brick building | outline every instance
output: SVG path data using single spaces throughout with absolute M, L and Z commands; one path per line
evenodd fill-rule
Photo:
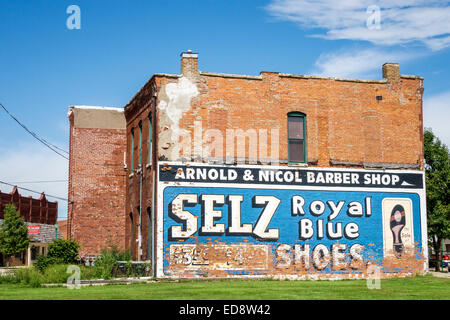
M 46 254 L 47 246 L 55 239 L 63 237 L 58 231 L 56 226 L 58 207 L 58 203 L 47 200 L 44 193 L 37 199 L 30 196 L 26 197 L 20 194 L 16 186 L 10 193 L 6 193 L 0 192 L 0 226 L 3 222 L 5 206 L 9 204 L 13 204 L 19 212 L 28 228 L 30 242 L 28 250 L 13 257 L 8 261 L 11 266 L 24 265 L 31 265 L 36 258 L 38 254 Z M 7 259 L 0 254 L 0 266 L 6 265 Z
M 373 245 L 382 267 L 424 271 L 427 257 L 423 167 L 423 130 L 422 111 L 423 77 L 400 75 L 399 64 L 387 63 L 382 66 L 383 80 L 362 80 L 263 72 L 257 76 L 213 73 L 198 71 L 198 54 L 188 51 L 181 54 L 181 75 L 155 73 L 123 109 L 126 126 L 121 127 L 121 151 L 126 151 L 126 176 L 121 168 L 122 181 L 115 177 L 115 187 L 123 183 L 123 189 L 103 189 L 106 195 L 126 200 L 122 204 L 124 219 L 117 226 L 117 236 L 123 235 L 123 244 L 132 254 L 134 259 L 151 261 L 156 277 L 202 276 L 289 275 L 313 274 L 327 270 L 324 274 L 332 274 L 337 268 L 349 276 L 359 274 L 353 266 L 363 260 L 368 265 L 368 253 L 361 254 L 363 249 Z M 87 230 L 98 226 L 87 219 L 84 227 L 80 226 L 78 238 Z M 105 154 L 103 159 L 119 166 L 118 154 L 113 160 Z M 99 145 L 80 148 L 81 153 L 94 151 Z M 414 248 L 420 251 L 421 259 L 411 258 Z M 324 212 L 329 213 L 328 223 L 320 217 Z M 77 177 L 76 171 L 71 171 L 71 185 Z M 71 139 L 71 154 L 78 151 Z M 309 272 L 296 266 L 299 260 Z M 295 239 L 286 236 L 300 233 Z M 343 251 L 349 260 L 344 263 Z M 86 202 L 85 211 L 92 205 Z
M 99 254 L 102 248 L 114 245 L 124 250 L 125 208 L 125 182 L 124 159 L 126 148 L 125 121 L 122 109 L 103 107 L 81 106 L 70 106 L 68 115 L 70 123 L 70 142 L 68 204 L 67 236 L 81 243 L 80 256 L 89 256 Z
M 164 245 L 170 241 L 170 228 L 159 224 L 167 224 L 167 216 L 183 226 L 170 226 L 185 233 L 189 229 L 186 214 L 195 215 L 190 211 L 177 214 L 160 201 L 163 197 L 157 190 L 161 171 L 170 171 L 174 161 L 201 163 L 216 162 L 230 165 L 255 164 L 259 166 L 274 164 L 297 168 L 334 168 L 414 170 L 423 170 L 423 138 L 422 107 L 423 81 L 421 77 L 400 75 L 398 64 L 386 63 L 382 68 L 383 80 L 365 80 L 343 79 L 265 72 L 255 76 L 210 73 L 198 71 L 198 54 L 186 52 L 181 55 L 181 75 L 155 74 L 125 107 L 127 126 L 127 195 L 126 246 L 132 250 L 134 258 L 153 260 L 157 275 L 166 275 L 167 267 L 176 256 L 173 248 Z M 226 214 L 212 211 L 216 215 L 213 221 L 218 221 Z M 222 230 L 212 222 L 209 226 L 211 230 Z M 199 241 L 201 235 L 199 231 L 191 236 Z M 220 231 L 208 233 L 213 236 L 224 233 Z M 260 148 L 270 141 L 270 148 Z M 212 206 L 223 205 L 220 201 Z M 159 267 L 155 260 L 161 261 Z

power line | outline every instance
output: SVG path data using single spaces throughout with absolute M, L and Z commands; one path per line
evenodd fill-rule
M 57 183 L 68 182 L 68 180 L 49 180 L 47 181 L 23 181 L 17 182 L 19 181 L 13 181 L 9 183 L 16 184 L 25 184 L 42 183 Z
M 65 155 L 61 154 L 59 151 L 63 152 L 69 155 L 69 152 L 60 148 L 57 146 L 49 142 L 35 133 L 29 129 L 22 123 L 13 115 L 8 111 L 4 105 L 0 103 L 0 105 L 9 116 L 15 121 L 32 136 L 51 150 L 67 160 L 69 160 L 69 158 Z M 121 166 L 114 165 L 110 165 L 93 162 L 93 161 L 85 159 L 81 157 L 71 155 L 74 159 L 78 159 L 87 163 L 89 163 L 93 165 L 104 167 L 118 168 Z M 34 182 L 19 182 L 22 183 L 36 183 Z M 114 175 L 113 173 L 113 176 L 123 176 L 121 175 Z
M 0 181 L 0 183 L 14 187 L 18 187 L 16 188 L 24 190 L 31 192 L 39 194 L 42 194 L 42 192 L 37 191 L 22 187 L 20 187 L 16 185 L 2 181 Z M 57 199 L 65 201 L 68 201 L 68 199 L 56 196 L 53 196 L 49 194 L 46 194 L 44 193 L 46 197 L 56 198 Z
M 60 153 L 59 151 L 69 154 L 69 152 L 58 147 L 47 141 L 43 138 L 40 137 L 35 133 L 29 129 L 8 111 L 0 102 L 0 105 L 9 116 L 31 135 L 51 150 L 67 160 L 69 160 L 68 157 Z

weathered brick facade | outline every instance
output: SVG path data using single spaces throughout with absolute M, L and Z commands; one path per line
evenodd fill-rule
M 155 228 L 157 202 L 155 196 L 156 162 L 184 160 L 205 162 L 209 159 L 221 160 L 226 157 L 234 157 L 234 162 L 243 163 L 268 164 L 274 162 L 283 165 L 290 165 L 288 157 L 287 115 L 292 112 L 298 112 L 306 116 L 306 163 L 296 166 L 345 168 L 412 169 L 423 170 L 423 130 L 422 111 L 423 77 L 400 75 L 398 64 L 388 63 L 382 67 L 383 80 L 366 80 L 344 79 L 265 72 L 257 76 L 221 74 L 198 71 L 198 54 L 187 52 L 181 55 L 181 75 L 155 74 L 125 107 L 125 114 L 127 125 L 127 156 L 125 246 L 132 249 L 134 259 L 148 260 L 157 258 L 156 245 L 151 243 L 152 228 Z M 252 145 L 247 142 L 245 157 L 240 157 L 236 150 L 226 150 L 227 140 L 222 141 L 224 153 L 205 153 L 206 139 L 196 146 L 194 140 L 200 124 L 202 137 L 208 129 L 217 130 L 226 138 L 227 129 L 241 130 L 244 134 L 249 130 L 262 131 L 267 130 L 268 141 L 277 137 L 271 137 L 271 129 L 278 129 L 277 147 L 276 152 L 258 150 L 257 160 L 248 156 Z M 192 139 L 190 144 L 180 143 L 186 136 Z M 139 229 L 141 233 L 142 251 L 139 255 Z M 149 142 L 150 118 L 152 125 L 152 143 Z M 140 228 L 138 219 L 143 219 Z
M 294 169 L 289 174 L 306 174 L 307 170 L 317 168 L 335 169 L 340 177 L 358 169 L 362 177 L 376 169 L 390 169 L 407 174 L 413 181 L 402 180 L 402 188 L 415 188 L 416 196 L 407 195 L 408 199 L 389 200 L 392 191 L 379 187 L 380 192 L 388 192 L 382 197 L 374 191 L 362 200 L 362 192 L 370 192 L 363 184 L 355 186 L 353 191 L 345 186 L 315 193 L 301 184 L 294 187 L 318 201 L 322 201 L 321 192 L 332 190 L 348 192 L 346 202 L 365 204 L 368 224 L 361 224 L 362 229 L 375 225 L 380 229 L 375 236 L 379 237 L 382 229 L 385 237 L 390 237 L 389 224 L 381 224 L 381 211 L 385 222 L 395 204 L 402 203 L 409 220 L 402 227 L 411 228 L 414 215 L 416 234 L 405 233 L 404 238 L 411 242 L 427 236 L 423 221 L 424 203 L 421 177 L 423 173 L 423 128 L 422 111 L 423 77 L 401 75 L 398 64 L 386 63 L 382 67 L 383 80 L 368 80 L 346 79 L 264 72 L 257 76 L 212 73 L 198 71 L 198 55 L 189 51 L 181 55 L 181 75 L 155 74 L 120 112 L 107 108 L 72 107 L 69 116 L 71 122 L 70 149 L 68 236 L 83 243 L 82 255 L 95 255 L 110 242 L 131 251 L 134 260 L 157 261 L 162 275 L 161 261 L 184 250 L 197 250 L 193 242 L 179 243 L 166 237 L 162 230 L 173 222 L 178 230 L 185 230 L 187 221 L 173 216 L 182 212 L 183 202 L 158 203 L 162 199 L 157 175 L 166 170 L 176 174 L 167 162 L 194 165 L 201 163 L 225 163 L 228 170 L 237 164 L 265 167 Z M 222 264 L 229 254 L 240 254 L 240 248 L 247 248 L 245 243 L 219 243 L 214 246 L 204 243 L 208 236 L 199 232 L 192 238 L 204 237 L 200 247 L 210 249 L 210 265 Z M 293 115 L 302 117 L 303 142 L 303 161 L 296 161 L 289 150 L 290 143 L 288 117 Z M 271 251 L 275 256 L 291 244 L 252 240 L 254 245 L 247 247 Z M 214 201 L 222 201 L 222 195 L 214 194 L 209 214 L 218 216 L 209 223 L 225 226 L 225 211 L 214 211 Z M 278 218 L 285 217 L 280 226 L 286 230 L 294 225 L 285 215 L 291 209 L 285 208 Z M 370 219 L 371 196 L 376 202 L 377 218 Z M 399 247 L 392 238 L 388 244 L 378 242 L 388 251 Z M 350 212 L 341 223 L 356 225 Z M 198 224 L 205 224 L 205 217 L 196 207 Z M 367 232 L 358 239 L 368 243 L 373 234 Z M 163 253 L 162 246 L 170 242 L 171 252 Z M 242 219 L 250 219 L 250 211 L 259 206 L 246 207 L 247 216 Z M 398 180 L 395 173 L 390 172 L 384 178 Z M 257 219 L 243 228 L 256 228 Z M 195 183 L 189 183 L 191 191 L 198 187 Z M 240 259 L 226 262 L 230 267 Z M 358 191 L 360 200 L 352 201 Z M 173 189 L 177 187 L 177 182 L 170 182 Z M 257 233 L 265 233 L 264 229 L 255 229 Z M 221 254 L 220 263 L 213 260 Z M 161 211 L 168 215 L 164 221 Z M 380 180 L 383 171 L 377 171 Z M 281 199 L 284 205 L 290 199 Z M 224 206 L 231 210 L 228 201 Z M 280 195 L 285 192 L 275 188 Z M 245 197 L 253 196 L 252 190 Z M 336 204 L 344 202 L 336 198 Z M 215 241 L 224 240 L 217 236 Z M 175 203 L 182 204 L 177 209 Z
M 138 254 L 139 223 L 142 227 L 142 234 L 146 235 L 151 233 L 151 219 L 154 176 L 155 172 L 152 163 L 155 163 L 154 154 L 150 148 L 149 138 L 150 134 L 154 132 L 151 128 L 150 119 L 154 123 L 151 110 L 153 110 L 155 99 L 150 98 L 146 108 L 136 109 L 130 112 L 126 113 L 127 123 L 127 161 L 126 204 L 126 227 L 125 231 L 126 247 L 131 250 L 133 255 L 137 260 Z M 151 242 L 150 238 L 146 236 L 142 241 L 142 252 L 141 254 L 143 259 L 150 259 L 151 253 Z M 130 150 L 133 145 L 133 165 Z M 141 140 L 141 152 L 139 149 L 140 142 Z M 134 143 L 131 142 L 134 136 Z M 141 217 L 141 224 L 140 222 L 139 217 Z
M 99 254 L 102 248 L 114 245 L 124 250 L 125 217 L 125 182 L 124 157 L 126 149 L 126 142 L 125 123 L 122 109 L 95 107 L 75 107 L 69 108 L 70 132 L 70 144 L 68 206 L 67 235 L 82 244 L 79 256 L 89 256 Z

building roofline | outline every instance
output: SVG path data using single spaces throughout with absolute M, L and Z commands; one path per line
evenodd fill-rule
M 199 74 L 203 76 L 221 77 L 226 78 L 235 78 L 244 79 L 257 80 L 261 80 L 263 79 L 262 75 L 257 76 L 245 75 L 232 74 L 216 73 L 199 71 Z
M 279 77 L 289 78 L 306 79 L 329 80 L 333 81 L 362 83 L 385 84 L 389 82 L 389 79 L 375 80 L 369 80 L 346 78 L 333 77 L 329 77 L 314 75 L 305 75 L 262 71 L 258 76 L 252 75 L 229 74 L 223 73 L 219 73 L 199 71 L 199 76 L 218 77 L 236 79 L 259 80 L 263 80 L 264 76 L 262 75 L 265 73 L 269 73 L 278 74 Z M 123 109 L 119 110 L 125 111 L 127 107 L 131 104 L 147 84 L 153 80 L 157 77 L 162 77 L 176 79 L 183 77 L 183 75 L 177 74 L 158 73 L 154 73 L 151 77 L 128 102 Z M 400 78 L 407 79 L 411 79 L 424 80 L 424 78 L 419 76 L 413 75 L 400 75 Z M 81 107 L 92 108 L 96 107 L 81 106 Z M 101 108 L 108 108 L 106 107 L 98 107 Z M 74 107 L 80 107 L 79 105 Z
M 275 72 L 262 71 L 259 76 L 249 75 L 233 74 L 219 73 L 199 71 L 199 75 L 204 76 L 218 77 L 229 78 L 248 79 L 253 80 L 263 80 L 263 73 L 270 73 L 277 74 L 281 77 L 309 79 L 329 80 L 349 82 L 372 83 L 386 83 L 389 81 L 386 79 L 378 80 L 349 78 L 331 77 L 322 76 L 314 75 L 308 75 L 294 74 Z M 177 78 L 181 78 L 183 75 L 160 73 L 156 73 L 151 77 L 160 77 Z M 400 75 L 400 78 L 409 79 L 413 79 L 424 80 L 424 78 L 416 75 Z
M 424 78 L 416 75 L 400 75 L 401 78 L 411 79 L 415 79 L 424 80 Z
M 381 80 L 368 80 L 356 79 L 346 78 L 332 77 L 328 77 L 313 75 L 301 75 L 293 74 L 279 73 L 279 76 L 282 77 L 296 78 L 305 79 L 311 79 L 326 80 L 339 81 L 350 82 L 371 83 L 378 83 L 383 84 L 389 82 L 385 79 Z
M 78 105 L 73 105 L 69 106 L 69 109 L 81 109 L 100 110 L 107 110 L 120 112 L 124 112 L 124 109 L 122 108 L 112 107 L 100 106 L 96 106 Z

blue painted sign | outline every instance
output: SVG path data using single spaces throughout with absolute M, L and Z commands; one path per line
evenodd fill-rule
M 381 184 L 378 189 L 372 186 L 362 189 L 360 177 L 367 173 L 375 177 L 376 172 L 370 171 L 353 175 L 354 186 L 325 188 L 320 180 L 318 186 L 291 183 L 287 185 L 274 184 L 218 183 L 207 181 L 203 183 L 186 181 L 186 175 L 178 182 L 160 182 L 159 196 L 161 200 L 162 262 L 160 268 L 165 275 L 185 273 L 199 274 L 206 271 L 210 273 L 219 270 L 232 275 L 290 273 L 295 273 L 299 271 L 333 273 L 361 272 L 369 261 L 382 266 L 385 258 L 400 259 L 406 256 L 416 256 L 423 251 L 422 243 L 424 238 L 422 182 L 419 189 L 399 188 L 391 183 L 395 174 L 383 172 L 379 175 L 389 176 L 391 189 Z M 173 178 L 187 168 L 160 165 L 160 173 Z M 416 176 L 408 176 L 404 173 L 393 179 L 401 185 L 400 181 L 423 181 Z M 348 175 L 351 183 L 353 171 L 336 170 L 332 177 Z M 309 174 L 300 169 L 293 171 L 293 177 L 305 177 Z M 246 174 L 259 175 L 254 167 Z M 322 172 L 309 170 L 316 175 Z M 229 177 L 227 172 L 223 177 Z

